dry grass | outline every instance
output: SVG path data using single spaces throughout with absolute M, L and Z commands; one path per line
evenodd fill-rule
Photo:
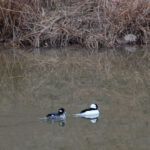
M 78 44 L 84 47 L 91 49 L 98 49 L 102 47 L 113 47 L 122 44 L 123 38 L 125 35 L 131 33 L 137 36 L 136 44 L 150 44 L 150 1 L 146 0 L 123 0 L 119 3 L 113 2 L 110 0 L 81 0 L 83 1 L 75 0 L 26 0 L 28 1 L 20 0 L 0 0 L 0 37 L 1 41 L 5 41 L 6 43 L 10 43 L 14 46 L 26 46 L 41 47 L 45 46 L 56 47 L 61 47 L 70 45 L 74 44 Z

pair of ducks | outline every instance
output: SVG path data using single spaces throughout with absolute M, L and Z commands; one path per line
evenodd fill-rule
M 92 104 L 91 103 L 90 108 L 82 110 L 81 112 L 77 114 L 73 114 L 73 116 L 78 117 L 82 117 L 91 119 L 96 118 L 100 117 L 99 116 L 99 112 L 98 105 L 96 104 Z M 64 108 L 60 108 L 59 110 L 58 108 L 58 112 L 54 113 L 47 114 L 43 119 L 48 119 L 46 120 L 50 119 L 53 120 L 51 119 L 58 120 L 65 120 L 66 118 L 66 113 Z

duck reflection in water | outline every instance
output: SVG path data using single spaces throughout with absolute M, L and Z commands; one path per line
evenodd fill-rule
M 50 119 L 46 121 L 48 121 L 48 123 L 53 124 L 57 124 L 61 127 L 64 127 L 66 123 L 66 122 L 65 118 L 64 120 L 60 119 L 61 120 L 56 119 L 58 120 L 54 119 Z
M 97 122 L 98 120 L 98 118 L 93 118 L 95 119 L 90 119 L 91 123 L 93 123 L 93 124 Z
M 85 120 L 90 120 L 90 122 L 94 124 L 98 122 L 99 117 L 88 118 L 82 117 L 81 118 L 87 119 Z

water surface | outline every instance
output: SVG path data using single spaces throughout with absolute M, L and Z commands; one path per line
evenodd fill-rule
M 149 48 L 126 49 L 116 50 L 106 50 L 102 52 L 92 52 L 80 51 L 76 48 L 73 50 L 66 49 L 60 50 L 32 50 L 34 51 L 16 50 L 4 51 L 0 53 L 0 149 L 5 150 L 47 150 L 51 149 L 56 150 L 77 150 L 96 150 L 100 149 L 105 150 L 111 150 L 115 149 L 124 150 L 148 150 L 150 146 L 150 71 L 150 55 Z M 92 123 L 89 119 L 75 118 L 70 114 L 81 112 L 79 111 L 88 107 L 92 103 L 96 103 L 99 105 L 101 114 L 96 123 Z M 67 112 L 67 118 L 65 122 L 60 122 L 52 123 L 38 119 L 48 113 L 57 111 L 59 107 L 64 107 Z

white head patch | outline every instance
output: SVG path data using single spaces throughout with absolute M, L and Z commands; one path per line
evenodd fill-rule
M 59 111 L 59 112 L 63 112 L 60 108 Z
M 91 103 L 90 108 L 96 109 L 97 108 L 96 104 L 92 104 Z

